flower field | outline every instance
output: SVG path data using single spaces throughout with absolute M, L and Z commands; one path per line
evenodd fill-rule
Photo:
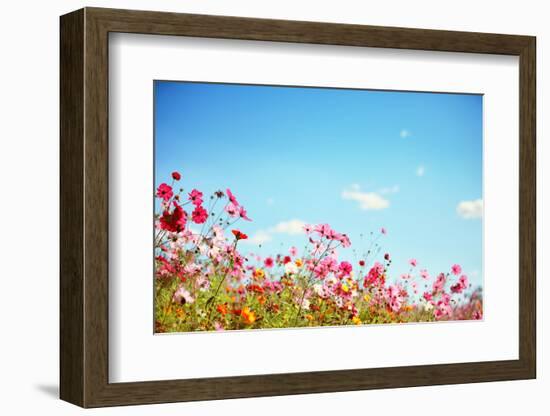
M 206 196 L 198 189 L 188 191 L 178 186 L 182 181 L 181 173 L 173 172 L 171 183 L 161 183 L 156 190 L 159 211 L 155 216 L 155 333 L 223 330 L 328 326 L 482 319 L 483 309 L 481 289 L 473 289 L 459 264 L 448 265 L 450 269 L 433 274 L 420 267 L 416 259 L 409 260 L 410 272 L 390 278 L 392 262 L 391 253 L 384 253 L 379 242 L 387 232 L 384 228 L 372 235 L 365 252 L 353 263 L 339 259 L 339 255 L 351 249 L 352 243 L 345 233 L 336 231 L 328 224 L 304 225 L 304 248 L 288 247 L 287 252 L 261 257 L 242 248 L 248 236 L 239 230 L 239 221 L 252 221 L 243 205 L 229 189 Z

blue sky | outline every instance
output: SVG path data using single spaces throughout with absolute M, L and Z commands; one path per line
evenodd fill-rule
M 253 222 L 239 224 L 239 228 L 251 237 L 247 248 L 264 255 L 285 252 L 292 244 L 301 249 L 306 241 L 304 235 L 294 233 L 300 223 L 329 223 L 333 228 L 350 236 L 353 246 L 340 254 L 352 261 L 368 249 L 371 233 L 377 236 L 382 226 L 389 232 L 378 240 L 383 253 L 388 251 L 393 259 L 391 275 L 397 276 L 409 270 L 408 259 L 414 258 L 432 274 L 448 270 L 453 263 L 460 264 L 475 286 L 482 283 L 482 228 L 481 209 L 482 187 L 482 96 L 478 95 L 239 85 L 155 81 L 155 171 L 156 185 L 169 180 L 170 173 L 176 169 L 183 174 L 181 185 L 188 191 L 195 187 L 207 194 L 229 187 L 246 208 Z

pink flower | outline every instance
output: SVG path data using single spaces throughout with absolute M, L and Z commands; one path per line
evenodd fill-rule
M 462 269 L 460 265 L 456 264 L 454 264 L 451 268 L 451 272 L 455 275 L 459 275 L 461 273 Z
M 273 267 L 274 263 L 274 262 L 273 258 L 269 257 L 268 257 L 264 259 L 264 266 L 268 268 L 269 268 Z
M 429 292 L 425 292 L 423 293 L 423 297 L 426 301 L 430 302 L 433 298 L 432 294 Z
M 459 283 L 465 290 L 468 286 L 468 279 L 466 275 L 462 275 L 459 279 Z
M 427 270 L 425 269 L 419 271 L 420 275 L 423 279 L 427 279 L 429 278 L 429 274 Z
M 192 220 L 197 224 L 201 224 L 207 221 L 208 215 L 207 211 L 201 206 L 196 206 L 195 210 L 192 213 Z
M 239 205 L 239 204 L 234 194 L 233 194 L 229 188 L 228 189 L 227 187 L 226 192 L 231 203 L 238 207 Z
M 227 212 L 230 217 L 236 217 L 240 215 L 238 206 L 232 203 L 228 203 L 226 207 L 225 206 L 225 211 Z
M 326 237 L 330 236 L 332 231 L 329 225 L 330 224 L 317 224 L 319 225 L 315 225 L 313 230 L 321 235 L 321 237 Z
M 194 298 L 192 296 L 183 286 L 179 286 L 172 298 L 172 301 L 176 303 L 183 304 L 191 304 L 194 302 Z
M 170 186 L 165 183 L 161 183 L 157 189 L 157 193 L 156 196 L 163 199 L 165 201 L 167 201 L 171 199 L 173 195 L 173 191 L 171 186 Z
M 249 221 L 253 221 L 247 216 L 247 212 L 244 207 L 240 206 L 238 208 L 239 212 L 239 216 L 244 220 Z
M 297 255 L 298 251 L 296 247 L 292 246 L 289 250 L 289 254 L 293 257 L 295 257 Z
M 307 224 L 303 226 L 303 228 L 306 233 L 306 234 L 310 234 L 313 230 L 313 225 L 309 224 Z
M 409 280 L 411 277 L 411 275 L 407 273 L 404 274 L 403 275 L 402 273 L 401 278 L 405 280 Z
M 364 287 L 367 287 L 371 285 L 377 284 L 384 285 L 384 277 L 383 275 L 384 271 L 384 267 L 380 262 L 375 262 L 374 266 L 369 270 L 368 274 L 365 278 L 363 284 Z
M 410 258 L 409 263 L 412 267 L 416 267 L 417 265 L 417 260 L 415 259 L 411 259 Z
M 382 233 L 380 234 L 386 235 L 387 233 L 387 232 L 386 228 L 382 227 L 380 231 Z
M 351 242 L 349 238 L 346 234 L 342 234 L 339 240 L 341 242 L 342 246 L 342 247 L 346 248 L 351 246 Z
M 194 189 L 187 195 L 189 195 L 189 199 L 192 203 L 192 204 L 196 206 L 200 206 L 203 202 L 202 196 L 203 198 L 203 193 L 197 190 L 198 189 Z
M 351 274 L 352 270 L 352 266 L 349 262 L 345 261 L 342 261 L 339 265 L 339 270 L 341 274 L 341 276 L 348 276 Z
M 433 284 L 433 292 L 435 293 L 442 292 L 444 288 L 446 281 L 446 276 L 442 273 L 440 273 Z

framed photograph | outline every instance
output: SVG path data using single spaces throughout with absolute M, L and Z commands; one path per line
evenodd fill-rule
M 535 37 L 91 8 L 84 8 L 61 17 L 61 352 L 61 398 L 83 407 L 92 407 L 526 379 L 536 378 Z

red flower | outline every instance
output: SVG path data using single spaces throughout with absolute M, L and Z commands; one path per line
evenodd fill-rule
M 166 201 L 170 200 L 171 197 L 172 199 L 173 194 L 172 187 L 166 184 L 167 183 L 161 183 L 157 189 L 157 193 L 156 196 Z
M 181 178 L 181 174 L 179 172 L 175 171 L 173 172 L 172 173 L 172 177 L 175 181 L 179 181 Z
M 363 267 L 364 265 L 365 267 L 365 261 L 364 260 L 360 260 L 359 262 L 359 266 Z
M 289 256 L 285 256 L 283 260 L 283 264 L 285 264 L 285 265 L 290 262 L 291 262 L 291 257 Z
M 208 218 L 208 214 L 206 210 L 201 206 L 196 206 L 196 207 L 192 213 L 192 219 L 196 224 L 200 224 L 204 223 L 207 219 Z
M 180 232 L 184 230 L 187 219 L 187 215 L 183 208 L 174 201 L 174 209 L 172 213 L 167 210 L 164 211 L 160 219 L 160 223 L 161 229 L 166 230 L 172 232 Z
M 248 238 L 248 236 L 240 231 L 238 230 L 232 230 L 233 235 L 235 236 L 236 240 L 243 240 Z

